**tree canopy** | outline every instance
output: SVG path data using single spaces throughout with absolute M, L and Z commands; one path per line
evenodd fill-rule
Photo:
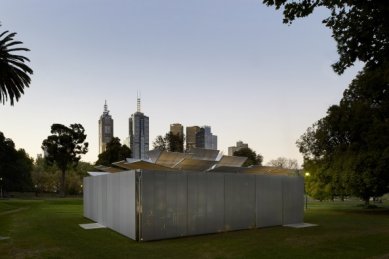
M 98 159 L 95 164 L 97 165 L 101 165 L 110 166 L 114 162 L 120 161 L 125 159 L 131 157 L 131 150 L 126 145 L 122 145 L 119 138 L 115 137 L 108 143 L 107 142 L 106 150 L 100 154 L 98 155 Z
M 10 139 L 5 137 L 1 131 L 0 134 L 0 178 L 2 178 L 1 184 L 2 184 L 3 191 L 27 191 L 31 190 L 32 186 L 31 177 L 30 173 L 32 172 L 33 161 L 23 149 L 16 150 L 14 142 Z
M 276 159 L 270 160 L 268 163 L 268 165 L 276 167 L 284 168 L 289 169 L 293 169 L 297 170 L 299 168 L 298 161 L 295 159 L 289 159 L 285 157 L 279 157 Z
M 375 69 L 364 69 L 352 82 L 349 87 L 344 93 L 339 105 L 334 105 L 329 108 L 326 116 L 318 121 L 303 134 L 297 143 L 300 151 L 304 156 L 304 169 L 309 171 L 314 178 L 333 195 L 342 195 L 352 194 L 363 199 L 367 204 L 370 197 L 378 197 L 389 191 L 389 66 L 385 64 Z
M 283 7 L 284 23 L 291 24 L 295 19 L 308 16 L 316 9 L 320 7 L 326 8 L 330 10 L 330 16 L 322 21 L 324 25 L 332 30 L 332 36 L 337 43 L 337 51 L 339 55 L 339 59 L 336 63 L 332 65 L 335 72 L 341 74 L 349 67 L 359 60 L 365 63 L 367 68 L 374 68 L 382 64 L 389 59 L 389 5 L 387 1 L 373 0 L 274 0 L 262 0 L 268 6 L 275 6 L 276 9 Z
M 29 59 L 23 56 L 14 54 L 14 52 L 23 51 L 29 51 L 29 49 L 17 46 L 23 43 L 22 42 L 14 40 L 16 33 L 9 33 L 9 31 L 5 31 L 0 34 L 0 102 L 4 103 L 9 99 L 11 105 L 14 105 L 14 100 L 18 101 L 21 96 L 24 92 L 24 88 L 29 86 L 31 80 L 29 76 L 33 74 L 33 70 L 25 64 Z
M 68 167 L 71 166 L 76 167 L 81 157 L 81 154 L 87 153 L 88 149 L 88 143 L 84 142 L 86 138 L 85 130 L 81 124 L 72 124 L 68 127 L 61 124 L 53 124 L 51 127 L 51 131 L 52 135 L 48 136 L 42 143 L 42 148 L 45 154 L 45 159 L 48 164 L 51 165 L 55 163 L 62 172 L 61 183 L 61 194 L 65 197 L 65 174 Z
M 56 192 L 60 190 L 61 184 L 61 171 L 55 164 L 51 165 L 48 165 L 43 157 L 39 157 L 35 160 L 33 170 L 31 174 L 32 181 L 35 186 L 35 189 L 38 194 L 42 192 Z M 79 161 L 77 167 L 71 167 L 67 169 L 66 183 L 66 193 L 71 194 L 78 194 L 82 193 L 83 183 L 83 177 L 88 176 L 87 171 L 92 171 L 94 167 L 90 163 Z
M 245 167 L 251 166 L 254 165 L 262 165 L 263 160 L 263 156 L 260 154 L 256 154 L 256 152 L 252 150 L 252 149 L 248 147 L 245 147 L 238 150 L 233 153 L 234 156 L 246 157 L 248 158 L 243 165 Z
M 153 143 L 153 145 L 154 149 L 167 150 L 167 151 L 176 152 L 184 152 L 184 138 L 185 137 L 180 134 L 175 134 L 171 132 L 169 132 L 163 137 L 160 135 L 158 135 Z

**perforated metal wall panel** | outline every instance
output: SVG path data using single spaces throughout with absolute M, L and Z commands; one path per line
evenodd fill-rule
M 187 221 L 186 223 L 187 215 L 187 178 L 185 174 L 179 173 L 174 173 L 170 174 L 166 174 L 166 233 L 166 238 L 181 236 L 187 235 Z
M 233 174 L 229 173 L 225 175 L 225 230 L 236 230 L 243 229 L 254 228 L 256 220 L 255 213 L 256 209 L 255 208 L 255 175 L 241 174 Z
M 136 180 L 134 171 L 128 171 L 119 173 L 89 177 L 84 178 L 84 205 L 86 209 L 84 211 L 84 216 L 91 219 L 120 233 L 135 240 L 136 238 L 136 213 L 135 202 L 136 200 L 135 187 Z
M 263 227 L 274 226 L 283 224 L 283 219 L 282 212 L 283 214 L 282 193 L 282 186 L 283 176 L 257 175 L 256 178 L 256 227 Z
M 154 234 L 155 230 L 155 209 L 156 205 L 154 205 L 154 196 L 155 198 L 154 189 L 154 173 L 146 173 L 143 171 L 141 175 L 141 188 L 140 193 L 141 197 L 140 199 L 141 207 L 140 232 L 140 236 L 141 240 L 148 240 L 154 237 L 159 234 Z
M 304 212 L 304 181 L 303 177 L 290 177 L 284 176 L 283 183 L 283 224 L 292 224 L 299 223 L 303 222 Z
M 92 213 L 91 212 L 92 207 L 91 200 L 92 192 L 90 188 L 90 185 L 91 177 L 84 177 L 83 182 L 83 198 L 84 202 L 83 207 L 83 215 L 88 218 L 91 218 Z
M 208 173 L 205 174 L 206 178 L 206 196 L 207 196 L 206 200 L 207 204 L 206 215 L 206 233 L 212 233 L 224 231 L 224 202 L 225 204 L 224 197 L 224 174 L 216 174 Z
M 147 171 L 143 171 L 141 177 L 142 186 L 140 194 L 141 194 L 142 211 L 141 216 L 141 240 L 149 240 L 175 237 L 187 235 L 187 178 L 185 173 L 170 173 Z
M 188 230 L 188 235 L 195 235 L 205 233 L 207 233 L 206 224 L 207 197 L 206 193 L 207 187 L 206 185 L 207 183 L 205 175 L 202 173 L 195 173 L 191 172 L 187 173 L 188 189 L 188 199 L 187 203 L 188 213 Z

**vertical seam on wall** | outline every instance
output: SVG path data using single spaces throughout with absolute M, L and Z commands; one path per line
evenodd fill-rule
M 254 196 L 255 194 L 254 200 L 255 204 L 254 221 L 254 228 L 257 228 L 257 216 L 258 212 L 257 203 L 257 175 L 254 175 Z
M 281 183 L 282 195 L 282 203 L 281 201 L 282 207 L 282 225 L 284 225 L 284 205 L 285 199 L 284 195 L 285 197 L 284 192 L 284 181 L 285 179 L 283 175 L 282 177 Z
M 189 179 L 188 174 L 189 173 L 185 172 L 186 178 L 186 198 L 187 202 L 186 203 L 186 231 L 185 235 L 188 235 L 189 216 L 189 187 L 188 180 L 189 182 L 188 177 Z
M 223 211 L 223 231 L 226 231 L 226 217 L 225 219 L 226 215 L 226 195 L 225 197 L 226 189 L 226 179 L 225 181 L 226 176 L 224 173 L 223 178 L 224 183 L 223 194 L 223 208 L 224 206 Z

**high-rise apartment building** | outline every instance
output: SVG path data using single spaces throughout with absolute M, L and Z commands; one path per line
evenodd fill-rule
M 183 125 L 179 123 L 173 123 L 175 124 L 170 124 L 170 132 L 175 135 L 178 135 L 183 136 L 184 132 L 183 127 Z
M 200 127 L 196 126 L 189 126 L 191 127 L 186 127 L 186 150 L 189 150 L 191 148 L 195 148 L 196 146 L 196 134 L 200 131 Z
M 233 156 L 234 152 L 240 150 L 242 148 L 248 148 L 248 144 L 241 142 L 243 141 L 238 141 L 236 144 L 236 146 L 228 147 L 228 154 L 229 156 Z
M 129 119 L 129 131 L 130 143 L 132 154 L 132 158 L 141 159 L 145 158 L 145 152 L 149 151 L 149 117 L 145 116 L 141 111 L 140 106 L 140 98 L 137 98 L 137 112 L 131 115 Z
M 108 143 L 112 140 L 113 136 L 113 120 L 110 114 L 108 109 L 107 102 L 105 101 L 103 114 L 100 117 L 99 122 L 98 120 L 99 134 L 99 154 L 105 151 L 107 143 Z
M 210 126 L 202 126 L 196 134 L 196 142 L 195 146 L 198 148 L 211 149 L 217 150 L 217 136 L 212 134 Z
M 217 141 L 218 143 L 217 138 L 217 136 L 216 135 L 212 135 L 212 142 L 211 149 L 215 150 L 219 149 L 217 147 Z

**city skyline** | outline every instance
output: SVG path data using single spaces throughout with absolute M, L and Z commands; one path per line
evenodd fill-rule
M 78 123 L 84 125 L 90 146 L 87 154 L 81 157 L 83 161 L 96 162 L 98 153 L 98 133 L 96 129 L 96 119 L 100 117 L 102 101 L 107 100 L 115 120 L 115 136 L 123 140 L 128 134 L 128 116 L 135 110 L 136 90 L 142 90 L 144 111 L 150 118 L 150 141 L 169 130 L 169 125 L 175 121 L 187 125 L 212 125 L 213 132 L 217 132 L 219 149 L 226 154 L 228 147 L 241 140 L 264 157 L 264 163 L 280 156 L 302 160 L 295 143 L 308 127 L 325 115 L 328 106 L 339 102 L 343 92 L 361 67 L 359 63 L 341 76 L 336 75 L 329 66 L 338 59 L 335 44 L 329 30 L 322 25 L 321 21 L 327 14 L 326 10 L 318 10 L 308 18 L 297 21 L 290 26 L 282 25 L 282 14 L 256 1 L 186 1 L 170 0 L 163 3 L 156 1 L 115 1 L 108 3 L 101 1 L 77 1 L 55 2 L 44 0 L 37 2 L 4 0 L 0 12 L 2 29 L 17 33 L 15 39 L 23 42 L 23 46 L 30 49 L 26 56 L 31 60 L 29 64 L 34 71 L 31 85 L 15 106 L 3 105 L 0 109 L 1 122 L 0 131 L 15 142 L 17 148 L 23 148 L 34 158 L 41 152 L 41 143 L 50 133 L 50 126 L 54 123 L 69 124 Z

